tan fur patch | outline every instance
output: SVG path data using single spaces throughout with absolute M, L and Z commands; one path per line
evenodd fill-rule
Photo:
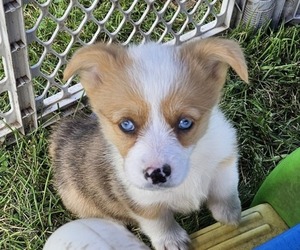
M 88 202 L 88 198 L 83 194 L 79 193 L 81 192 L 76 191 L 77 187 L 75 185 L 71 186 L 69 182 L 69 185 L 64 187 L 64 189 L 59 189 L 59 193 L 61 197 L 64 202 L 64 204 L 68 209 L 81 218 L 96 217 L 105 217 L 105 214 L 104 214 L 98 209 L 96 205 L 91 202 Z
M 130 208 L 135 214 L 140 216 L 144 218 L 151 219 L 155 219 L 159 218 L 162 213 L 163 212 L 165 208 L 161 205 L 160 204 L 148 206 L 143 207 L 135 204 L 131 204 L 133 205 L 130 205 Z
M 100 218 L 108 218 L 104 211 L 100 210 L 98 206 L 88 197 L 87 197 L 78 190 L 76 192 L 77 186 L 67 187 L 59 190 L 60 195 L 63 200 L 66 207 L 74 213 L 81 218 L 97 217 Z M 131 211 L 135 214 L 148 219 L 155 219 L 159 217 L 162 212 L 163 207 L 159 205 L 155 205 L 144 207 L 139 206 L 135 204 L 133 204 L 129 199 L 126 203 L 125 200 L 119 199 L 118 203 L 114 203 L 110 204 L 109 208 L 111 213 L 121 218 L 128 223 L 132 224 L 134 222 L 129 219 L 129 211 Z M 126 197 L 119 197 L 124 199 Z M 108 206 L 108 204 L 105 205 Z
M 138 90 L 138 86 L 130 79 L 127 73 L 127 69 L 132 63 L 132 62 L 125 49 L 115 45 L 106 46 L 101 44 L 91 46 L 82 48 L 75 54 L 65 72 L 65 78 L 69 77 L 73 74 L 79 72 L 81 82 L 85 89 L 90 101 L 92 107 L 95 113 L 97 113 L 101 120 L 102 128 L 107 139 L 117 146 L 122 156 L 125 156 L 135 142 L 140 130 L 144 127 L 148 119 L 149 107 L 142 97 Z M 136 127 L 136 132 L 127 134 L 120 130 L 119 126 L 120 122 L 125 119 L 129 119 L 133 121 Z
M 135 143 L 140 131 L 141 131 L 146 124 L 147 120 L 148 112 L 147 104 L 146 106 L 143 102 L 139 107 L 138 101 L 137 103 L 133 102 L 132 104 L 133 106 L 130 113 L 126 112 L 123 113 L 119 112 L 118 115 L 119 119 L 117 121 L 115 114 L 109 113 L 109 110 L 104 109 L 100 111 L 96 111 L 101 119 L 102 128 L 106 138 L 115 145 L 116 145 L 121 155 L 124 157 L 126 156 L 129 150 Z M 119 124 L 123 118 L 127 118 L 133 121 L 136 127 L 136 132 L 127 134 L 120 129 Z M 126 101 L 124 97 L 120 102 L 119 110 L 121 110 L 122 100 Z M 127 106 L 128 108 L 128 103 Z
M 225 167 L 232 166 L 233 164 L 237 159 L 236 157 L 232 155 L 233 156 L 230 156 L 222 160 L 219 164 L 220 167 Z
M 207 76 L 211 76 L 215 79 L 217 84 L 223 85 L 225 80 L 225 75 L 226 75 L 228 66 L 232 67 L 234 70 L 240 77 L 243 81 L 248 82 L 248 74 L 246 62 L 242 51 L 239 45 L 235 41 L 226 39 L 218 38 L 209 38 L 202 40 L 198 40 L 185 44 L 181 49 L 181 54 L 184 61 L 186 60 L 189 62 L 189 66 L 193 66 L 191 69 L 195 67 L 199 67 L 203 69 Z
M 128 151 L 133 145 L 138 137 L 139 133 L 147 123 L 149 111 L 149 108 L 145 101 L 137 95 L 128 91 L 123 91 L 126 87 L 118 85 L 111 88 L 106 88 L 99 90 L 98 94 L 96 89 L 94 94 L 89 96 L 90 100 L 95 112 L 97 113 L 101 120 L 103 126 L 102 127 L 105 135 L 108 140 L 118 147 L 120 153 L 123 157 L 127 155 Z M 120 128 L 119 125 L 124 119 L 129 119 L 134 122 L 136 129 L 134 133 L 125 134 Z M 124 94 L 119 95 L 120 91 Z
M 178 139 L 183 146 L 187 147 L 191 145 L 196 143 L 201 135 L 205 132 L 207 125 L 208 118 L 208 114 L 210 114 L 210 108 L 205 106 L 205 100 L 202 101 L 198 94 L 192 91 L 187 88 L 183 88 L 182 91 L 178 90 L 177 94 L 171 94 L 162 102 L 161 106 L 163 114 L 167 121 L 173 129 Z M 180 131 L 178 128 L 178 124 L 181 118 L 187 118 L 192 120 L 194 124 L 191 130 L 185 131 Z
M 182 76 L 182 79 L 178 79 L 179 83 L 177 88 L 172 91 L 163 102 L 161 108 L 166 119 L 176 133 L 178 138 L 183 146 L 188 146 L 195 143 L 206 130 L 211 109 L 218 103 L 224 83 L 225 83 L 228 66 L 229 65 L 235 70 L 244 81 L 248 82 L 248 77 L 247 68 L 243 54 L 238 44 L 232 41 L 223 39 L 212 38 L 188 43 L 180 48 L 180 59 L 187 69 L 186 75 Z M 194 125 L 191 130 L 185 131 L 176 130 L 178 122 L 183 118 L 193 119 Z

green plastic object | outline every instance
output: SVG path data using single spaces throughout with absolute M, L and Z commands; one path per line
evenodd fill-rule
M 289 227 L 291 227 L 299 223 L 300 223 L 300 148 L 298 148 L 279 163 L 276 167 L 269 175 L 263 183 L 255 196 L 251 206 L 255 206 L 259 204 L 265 203 L 269 203 L 273 208 L 285 222 Z

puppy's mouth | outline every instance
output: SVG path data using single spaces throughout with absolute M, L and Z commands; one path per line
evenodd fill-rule
M 155 184 L 151 183 L 147 183 L 141 187 L 139 187 L 140 189 L 152 191 L 159 190 L 161 190 L 173 188 L 176 186 L 174 185 L 173 185 L 167 182 L 161 183 L 162 182 Z

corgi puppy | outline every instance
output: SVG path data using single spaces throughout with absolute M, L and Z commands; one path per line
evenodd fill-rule
M 81 218 L 98 217 L 115 221 L 124 224 L 137 224 L 150 239 L 154 248 L 158 250 L 188 249 L 189 237 L 174 219 L 173 213 L 188 213 L 199 209 L 202 204 L 206 203 L 215 219 L 225 224 L 239 224 L 241 207 L 237 189 L 238 181 L 238 151 L 235 131 L 219 109 L 218 105 L 229 65 L 244 81 L 248 82 L 247 68 L 243 53 L 238 44 L 234 41 L 218 38 L 190 41 L 181 46 L 173 46 L 150 43 L 126 48 L 116 45 L 94 44 L 79 49 L 71 59 L 64 72 L 64 81 L 78 73 L 96 117 L 89 117 L 65 120 L 54 131 L 51 141 L 50 152 L 53 162 L 55 184 L 66 208 Z

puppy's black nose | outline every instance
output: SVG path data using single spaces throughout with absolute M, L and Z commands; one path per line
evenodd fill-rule
M 166 164 L 165 164 L 160 168 L 155 169 L 151 168 L 147 169 L 144 174 L 145 179 L 148 180 L 149 178 L 152 180 L 152 184 L 154 184 L 165 183 L 167 180 L 167 176 L 168 178 L 171 174 L 171 169 L 170 165 Z

